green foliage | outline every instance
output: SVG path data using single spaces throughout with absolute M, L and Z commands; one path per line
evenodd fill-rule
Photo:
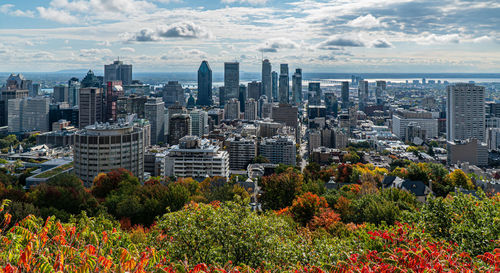
M 0 148 L 10 148 L 10 146 L 11 146 L 15 147 L 19 142 L 16 136 L 14 135 L 9 135 L 1 139 L 0 140 Z
M 252 160 L 252 163 L 270 163 L 269 159 L 268 159 L 265 157 L 261 155 L 260 155 L 256 157 Z
M 351 150 L 348 154 L 344 155 L 343 160 L 344 163 L 348 163 L 355 164 L 360 162 L 361 160 L 360 156 L 356 152 L 352 151 Z
M 288 168 L 285 172 L 261 178 L 260 185 L 263 192 L 260 199 L 264 209 L 268 209 L 277 210 L 291 205 L 296 196 L 301 193 L 304 182 L 303 175 L 296 172 L 291 168 Z

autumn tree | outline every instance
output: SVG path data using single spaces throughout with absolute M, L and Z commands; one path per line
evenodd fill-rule
M 293 217 L 295 221 L 305 226 L 313 217 L 319 214 L 321 209 L 329 206 L 325 199 L 309 192 L 307 192 L 298 196 L 294 199 L 292 204 L 289 210 Z
M 297 195 L 300 194 L 304 180 L 302 174 L 298 173 L 291 168 L 289 168 L 283 173 L 262 177 L 259 185 L 263 192 L 260 199 L 264 208 L 268 209 L 277 210 L 292 205 L 292 202 Z

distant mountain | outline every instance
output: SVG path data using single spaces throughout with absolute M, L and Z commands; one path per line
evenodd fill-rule
M 76 73 L 81 74 L 85 74 L 87 73 L 89 69 L 88 68 L 86 69 L 73 69 L 61 70 L 53 72 L 54 73 L 64 73 L 69 74 L 67 73 L 71 74 Z

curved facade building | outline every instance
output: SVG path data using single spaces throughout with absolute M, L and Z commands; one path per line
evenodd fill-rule
M 142 127 L 138 127 L 127 125 L 112 125 L 101 124 L 88 126 L 83 130 L 78 132 L 75 136 L 74 151 L 74 169 L 75 173 L 87 186 L 91 185 L 95 177 L 100 173 L 105 173 L 119 168 L 123 168 L 128 170 L 142 181 L 144 174 L 144 154 L 149 136 L 149 124 Z

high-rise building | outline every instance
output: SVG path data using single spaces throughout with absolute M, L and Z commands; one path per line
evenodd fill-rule
M 247 120 L 252 121 L 257 119 L 257 113 L 258 111 L 257 106 L 258 108 L 257 102 L 253 98 L 249 98 L 245 103 L 244 119 Z
M 219 107 L 222 108 L 224 107 L 226 101 L 225 96 L 225 90 L 224 86 L 220 86 L 222 87 L 219 87 Z
M 117 119 L 124 119 L 130 114 L 136 114 L 139 119 L 145 118 L 145 104 L 149 98 L 146 96 L 141 96 L 133 94 L 127 97 L 118 97 L 117 102 L 117 109 L 116 111 Z
M 288 64 L 281 64 L 280 66 L 279 87 L 279 103 L 286 104 L 290 103 L 289 102 L 289 73 Z
M 41 91 L 41 87 L 40 83 L 33 83 L 32 86 L 32 88 L 29 93 L 29 96 L 34 97 L 38 96 L 39 94 L 40 96 Z
M 111 81 L 106 83 L 106 92 L 105 101 L 106 105 L 105 107 L 106 111 L 105 116 L 103 120 L 106 121 L 116 121 L 117 117 L 117 102 L 119 97 L 123 97 L 124 95 L 124 90 L 121 81 Z
M 287 126 L 289 126 L 293 128 L 296 128 L 298 124 L 298 107 L 296 106 L 292 106 L 288 104 L 280 104 L 278 105 L 274 105 L 272 108 L 272 119 L 276 122 L 283 123 Z
M 26 97 L 24 98 L 12 99 L 8 101 L 8 120 L 9 132 L 18 132 L 41 131 L 49 131 L 49 111 L 50 99 L 43 97 Z
M 167 153 L 165 157 L 165 171 L 164 176 L 191 177 L 195 179 L 204 179 L 207 177 L 229 177 L 229 156 L 227 152 L 220 149 L 219 145 L 212 145 L 208 139 L 201 139 L 196 136 L 187 136 L 180 139 L 179 144 L 172 147 Z
M 122 81 L 123 85 L 130 85 L 132 82 L 132 65 L 123 64 L 123 62 L 118 60 L 113 62 L 113 64 L 105 65 L 104 68 L 104 82 L 117 81 Z
M 278 164 L 282 164 L 296 166 L 296 152 L 295 141 L 289 138 L 279 136 L 281 137 L 270 138 L 272 139 L 266 139 L 260 144 L 259 149 L 259 155 L 260 155 L 268 159 L 271 163 Z
M 363 111 L 366 104 L 369 97 L 369 93 L 368 82 L 369 81 L 361 80 L 358 85 L 358 91 L 359 109 Z
M 248 82 L 247 95 L 248 93 L 247 99 L 251 98 L 257 101 L 260 98 L 262 90 L 262 84 L 261 82 L 253 81 L 249 83 Z
M 189 114 L 191 118 L 191 135 L 201 137 L 204 135 L 209 133 L 208 128 L 208 114 L 207 112 L 200 109 L 195 109 L 189 112 Z
M 27 97 L 29 94 L 29 86 L 32 86 L 31 81 L 25 79 L 22 74 L 11 74 L 8 78 L 5 86 L 1 89 L 0 104 L 0 126 L 6 126 L 8 123 L 8 101 L 11 99 L 17 99 Z
M 228 62 L 224 63 L 224 81 L 225 95 L 224 97 L 226 101 L 234 98 L 238 99 L 239 95 L 239 85 L 240 87 L 239 78 L 239 63 L 237 62 Z
M 293 74 L 292 79 L 292 101 L 294 105 L 300 105 L 302 102 L 302 69 L 298 68 L 297 68 L 295 73 Z
M 170 118 L 169 123 L 169 129 L 168 142 L 170 145 L 174 145 L 179 144 L 179 140 L 183 137 L 189 135 L 191 135 L 191 119 L 189 115 L 187 114 L 175 114 Z
M 246 170 L 248 166 L 257 155 L 257 147 L 256 143 L 254 139 L 245 139 L 238 135 L 234 137 L 229 139 L 228 138 L 229 146 L 229 165 L 231 170 Z
M 64 85 L 57 85 L 53 87 L 53 97 L 55 102 L 69 102 L 69 93 L 68 86 Z
M 80 88 L 87 88 L 92 87 L 99 88 L 102 86 L 103 82 L 97 77 L 95 75 L 92 70 L 89 70 L 85 77 L 82 79 Z
M 101 88 L 90 87 L 92 88 L 81 88 L 79 95 L 79 127 L 84 128 L 89 125 L 104 121 L 104 112 L 105 114 L 104 101 L 102 92 Z
M 147 102 L 144 107 L 145 111 L 145 117 L 149 122 L 151 126 L 151 145 L 156 145 L 160 143 L 164 143 L 165 129 L 165 120 L 164 122 L 165 113 L 164 115 L 165 110 L 164 103 L 161 98 L 149 98 Z
M 320 105 L 321 103 L 321 90 L 320 83 L 318 82 L 309 82 L 308 89 L 311 100 L 310 102 L 309 100 L 309 104 L 316 105 Z
M 480 142 L 485 141 L 485 88 L 474 84 L 458 83 L 460 84 L 451 85 L 447 86 L 447 113 L 446 117 L 447 129 L 447 141 L 466 140 L 470 138 L 477 138 Z
M 274 71 L 272 73 L 272 100 L 273 102 L 277 102 L 278 100 L 278 73 Z
M 88 126 L 83 130 L 79 131 L 75 136 L 74 151 L 74 173 L 83 181 L 86 186 L 90 186 L 96 176 L 100 173 L 108 172 L 120 168 L 126 169 L 142 181 L 144 177 L 144 157 L 145 147 L 148 147 L 149 124 L 146 123 L 140 126 L 128 124 L 118 124 L 114 125 L 104 124 L 97 124 Z
M 52 125 L 60 120 L 64 120 L 69 121 L 71 126 L 78 128 L 79 126 L 79 108 L 74 106 L 70 108 L 70 105 L 66 103 L 53 103 L 55 104 L 50 104 L 49 109 L 49 129 L 51 132 L 54 128 L 53 129 Z
M 207 61 L 205 59 L 201 64 L 198 70 L 198 90 L 197 105 L 204 106 L 209 106 L 213 105 L 212 92 L 212 71 Z
M 342 109 L 348 109 L 350 104 L 349 99 L 349 82 L 347 81 L 343 81 L 345 82 L 342 82 L 341 92 L 342 104 Z
M 163 91 L 163 100 L 165 104 L 165 107 L 178 103 L 183 106 L 185 106 L 186 102 L 185 98 L 184 91 L 181 85 L 178 81 L 168 81 L 168 83 L 164 86 Z
M 178 103 L 173 105 L 172 105 L 167 108 L 165 131 L 166 131 L 165 134 L 168 135 L 169 133 L 169 126 L 171 118 L 176 114 L 187 114 L 187 109 L 183 106 Z
M 238 99 L 240 104 L 240 112 L 244 112 L 245 108 L 245 103 L 247 99 L 247 87 L 243 84 L 241 84 L 239 88 L 239 95 Z
M 78 78 L 76 78 L 72 77 L 68 82 L 68 89 L 69 97 L 68 102 L 70 106 L 74 106 L 79 105 L 79 100 L 78 102 L 79 95 L 79 91 L 81 86 L 79 81 Z
M 376 81 L 376 86 L 382 90 L 384 91 L 386 90 L 387 82 L 385 81 L 379 80 L 381 81 Z
M 338 101 L 336 96 L 335 93 L 331 92 L 327 92 L 329 93 L 324 93 L 326 110 L 326 115 L 331 115 L 329 116 L 337 117 L 338 111 Z
M 416 111 L 398 110 L 393 113 L 392 122 L 392 132 L 401 139 L 406 141 L 410 141 L 410 136 L 408 136 L 408 128 L 410 124 L 414 124 L 420 127 L 424 134 L 426 138 L 433 138 L 438 137 L 438 119 L 435 117 L 433 117 L 431 112 L 424 111 L 414 112 Z
M 271 102 L 272 96 L 272 66 L 269 60 L 265 59 L 262 63 L 262 95 L 266 95 L 267 99 L 268 97 L 268 102 Z
M 240 118 L 240 102 L 236 99 L 232 99 L 228 101 L 227 101 L 224 107 L 224 119 L 229 120 L 236 120 Z

